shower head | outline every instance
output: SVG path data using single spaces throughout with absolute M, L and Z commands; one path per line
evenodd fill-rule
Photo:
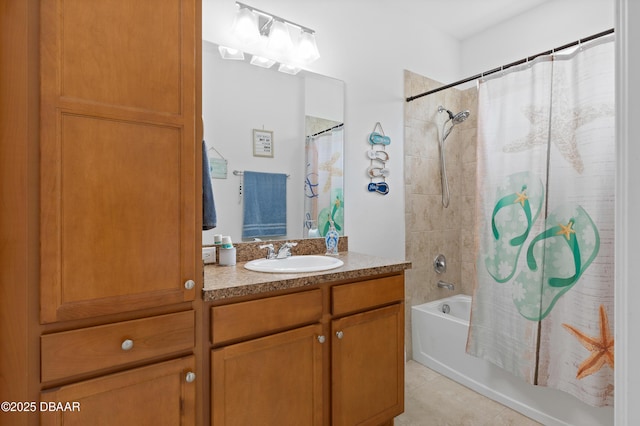
M 452 130 L 454 126 L 463 122 L 470 116 L 470 110 L 464 110 L 456 114 L 454 114 L 449 110 L 442 106 L 438 106 L 438 112 L 443 113 L 441 112 L 446 112 L 450 118 L 443 124 L 443 131 L 442 144 L 448 136 Z M 445 127 L 448 122 L 451 122 L 451 124 L 445 132 Z
M 465 110 L 456 114 L 452 117 L 451 118 L 451 113 L 449 112 L 453 125 L 455 125 L 461 123 L 467 119 L 470 115 L 470 114 L 469 110 Z
M 448 119 L 452 121 L 452 125 L 460 124 L 468 118 L 470 114 L 470 110 L 465 110 L 460 112 L 456 114 L 454 114 L 449 110 L 443 107 L 444 106 L 439 106 L 438 108 L 438 112 L 446 112 L 450 118 Z

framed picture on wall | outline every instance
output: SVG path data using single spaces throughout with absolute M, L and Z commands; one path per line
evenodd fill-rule
M 253 155 L 256 157 L 274 157 L 274 148 L 273 131 L 253 129 Z

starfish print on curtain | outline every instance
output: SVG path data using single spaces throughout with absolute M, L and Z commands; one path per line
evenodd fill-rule
M 326 193 L 331 190 L 331 186 L 332 178 L 335 177 L 343 176 L 343 171 L 340 164 L 335 165 L 337 161 L 341 158 L 341 152 L 337 152 L 332 155 L 330 159 L 318 165 L 318 170 L 325 171 L 329 173 L 329 177 L 327 179 L 323 188 L 323 192 Z
M 559 151 L 566 161 L 570 163 L 578 173 L 582 173 L 584 169 L 584 164 L 577 145 L 576 136 L 578 129 L 603 116 L 614 116 L 614 111 L 611 106 L 605 104 L 592 106 L 574 107 L 569 104 L 568 100 L 562 99 L 556 99 L 551 113 L 549 107 L 530 106 L 524 108 L 523 113 L 532 124 L 530 132 L 523 138 L 514 141 L 506 145 L 503 149 L 504 153 L 526 151 L 535 146 L 546 144 L 549 137 L 548 128 L 540 123 L 547 124 L 550 117 L 551 121 L 552 136 L 551 142 Z
M 580 331 L 576 328 L 567 324 L 562 324 L 571 334 L 575 336 L 584 347 L 591 352 L 591 355 L 581 363 L 577 370 L 576 378 L 581 379 L 597 372 L 606 364 L 613 369 L 614 367 L 614 339 L 610 332 L 609 323 L 606 311 L 603 305 L 600 305 L 599 311 L 600 323 L 600 332 L 599 336 L 591 337 Z

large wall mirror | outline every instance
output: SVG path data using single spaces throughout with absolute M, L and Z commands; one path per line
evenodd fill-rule
M 203 73 L 202 77 L 204 137 L 208 148 L 217 218 L 217 228 L 203 232 L 203 245 L 213 244 L 213 234 L 229 235 L 234 242 L 250 241 L 254 238 L 243 238 L 243 216 L 246 186 L 244 171 L 286 175 L 286 203 L 265 203 L 263 209 L 286 209 L 286 234 L 261 237 L 259 239 L 296 239 L 322 236 L 332 220 L 343 235 L 344 211 L 343 187 L 344 83 L 339 80 L 305 71 L 292 75 L 277 71 L 277 66 L 267 69 L 252 65 L 245 61 L 224 60 L 219 55 L 217 45 L 203 40 Z

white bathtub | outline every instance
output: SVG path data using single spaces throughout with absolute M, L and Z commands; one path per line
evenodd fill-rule
M 468 332 L 471 306 L 471 296 L 457 295 L 443 299 L 412 307 L 412 331 L 413 359 L 431 369 L 471 389 L 546 425 L 564 425 L 597 426 L 613 425 L 613 407 L 597 408 L 583 403 L 569 394 L 553 389 L 533 386 L 490 363 L 481 359 L 468 355 L 465 350 Z M 443 307 L 446 303 L 450 309 L 448 314 L 443 313 Z

